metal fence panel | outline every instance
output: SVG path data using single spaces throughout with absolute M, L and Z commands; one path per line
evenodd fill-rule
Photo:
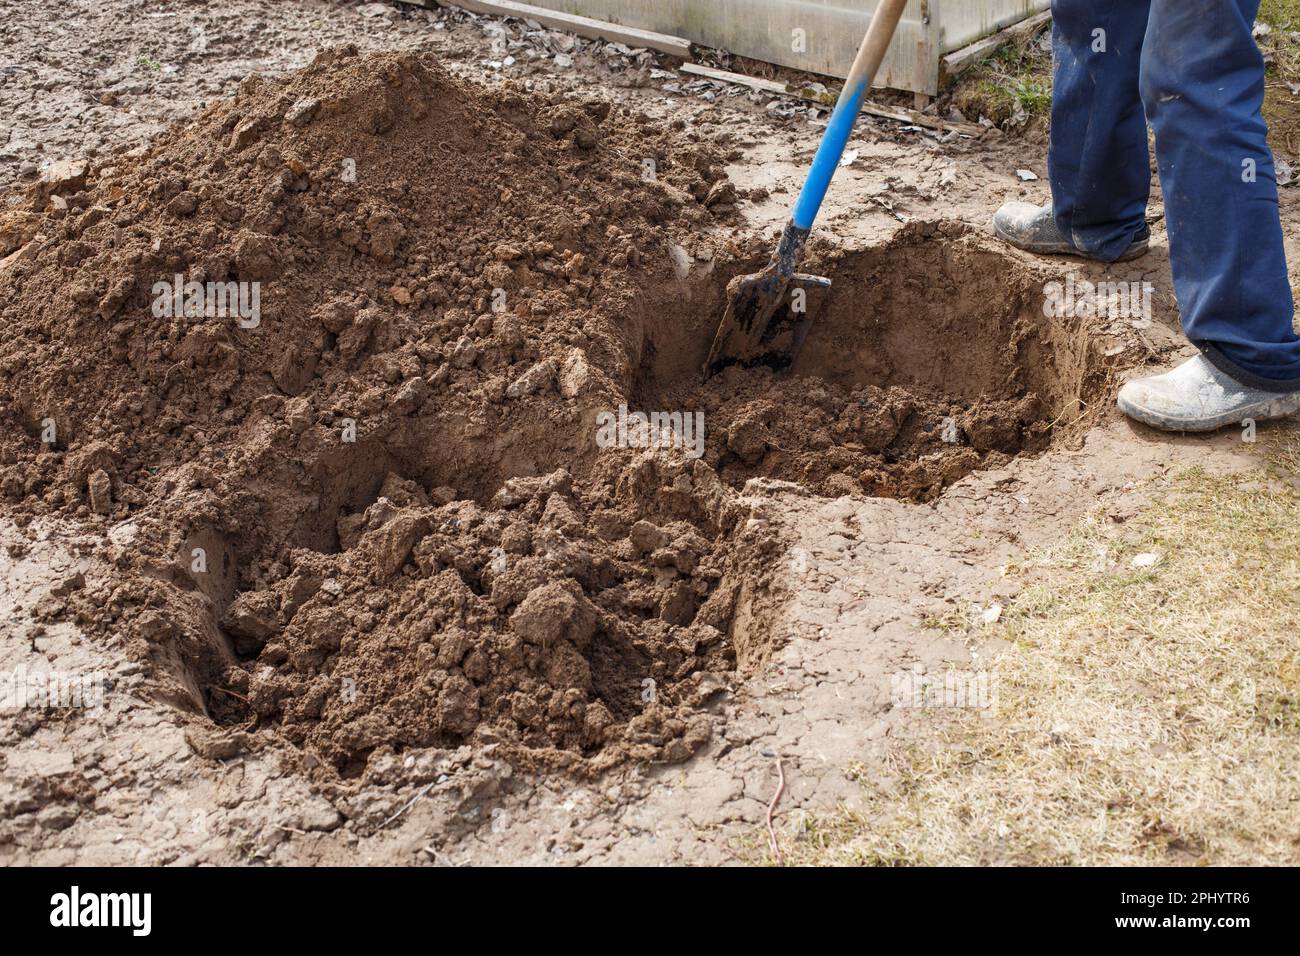
M 696 43 L 794 68 L 838 77 L 846 76 L 877 0 L 528 0 L 534 5 L 638 28 L 685 37 Z M 1047 8 L 1051 0 L 910 0 L 876 85 L 934 95 L 938 90 L 940 57 Z

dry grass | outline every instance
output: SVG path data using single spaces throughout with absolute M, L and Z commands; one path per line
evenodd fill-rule
M 1300 0 L 1262 0 L 1257 20 L 1268 24 L 1274 29 L 1287 32 L 1300 30 Z
M 1292 162 L 1300 155 L 1300 31 L 1300 0 L 1264 0 L 1258 22 L 1270 27 L 1267 33 L 1258 37 L 1258 42 L 1267 62 L 1266 91 L 1263 113 L 1270 126 L 1270 144 L 1276 153 Z
M 1193 471 L 1170 481 L 1142 514 L 1120 525 L 1099 514 L 1084 520 L 1067 539 L 1013 570 L 1030 584 L 998 626 L 1010 646 L 996 659 L 997 716 L 929 711 L 911 739 L 895 748 L 885 769 L 848 768 L 863 782 L 864 807 L 789 824 L 783 842 L 789 862 L 827 864 L 1296 864 L 1300 857 L 1300 431 L 1290 427 L 1260 434 L 1260 469 L 1227 477 Z M 1134 568 L 1131 559 L 1141 552 L 1160 555 L 1154 567 Z
M 1052 82 L 1049 30 L 1035 36 L 1015 39 L 999 48 L 988 59 L 957 79 L 948 97 L 972 122 L 984 115 L 1000 127 L 1005 124 L 1033 126 L 1045 120 L 1050 109 Z M 1288 157 L 1300 156 L 1300 94 L 1292 91 L 1300 86 L 1300 0 L 1263 0 L 1257 22 L 1266 26 L 1269 31 L 1257 39 L 1267 61 L 1267 85 L 1264 114 L 1270 124 L 1272 148 Z
M 1011 121 L 1013 125 L 1024 125 L 1036 119 L 1045 118 L 1050 109 L 1052 88 L 1050 42 L 1050 29 L 1036 34 L 1016 39 L 1002 46 L 986 60 L 959 77 L 951 92 L 951 102 L 972 122 L 984 116 L 1000 127 Z

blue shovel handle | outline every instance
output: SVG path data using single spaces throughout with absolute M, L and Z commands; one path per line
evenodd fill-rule
M 814 224 L 866 97 L 892 38 L 907 0 L 880 0 L 846 83 L 838 99 L 811 168 L 794 209 L 791 221 L 794 228 L 806 234 Z

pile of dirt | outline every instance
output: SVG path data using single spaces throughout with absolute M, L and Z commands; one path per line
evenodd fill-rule
M 4 394 L 0 489 L 20 510 L 59 510 L 104 527 L 121 578 L 75 594 L 48 614 L 74 614 L 104 634 L 127 636 L 179 704 L 246 729 L 272 726 L 342 773 L 358 772 L 375 749 L 490 741 L 566 754 L 684 758 L 709 736 L 690 708 L 735 662 L 735 636 L 727 633 L 742 559 L 716 547 L 739 517 L 711 468 L 676 449 L 604 448 L 595 441 L 595 417 L 627 400 L 651 310 L 639 291 L 670 282 L 669 244 L 732 214 L 734 200 L 717 153 L 610 105 L 468 88 L 419 55 L 361 56 L 343 47 L 283 83 L 250 78 L 236 95 L 138 154 L 95 168 L 65 166 L 5 217 L 0 299 L 9 335 L 0 350 Z
M 683 129 L 595 101 L 533 95 L 511 85 L 485 90 L 455 81 L 427 56 L 335 49 L 283 82 L 250 77 L 237 94 L 144 149 L 93 167 L 66 162 L 0 218 L 0 396 L 0 492 L 19 515 L 54 510 L 101 530 L 115 576 L 64 589 L 41 612 L 75 619 L 149 664 L 163 696 L 236 734 L 243 745 L 268 728 L 303 748 L 305 766 L 351 778 L 375 757 L 413 748 L 496 744 L 519 756 L 594 770 L 624 758 L 682 760 L 708 740 L 711 724 L 698 708 L 724 685 L 726 672 L 765 659 L 783 583 L 772 577 L 772 535 L 740 488 L 759 475 L 800 480 L 817 492 L 927 497 L 968 472 L 1044 446 L 1051 426 L 1083 393 L 1086 348 L 1049 350 L 1075 358 L 1061 376 L 1022 373 L 1049 337 L 1079 332 L 1035 326 L 1024 294 L 1008 295 L 1001 264 L 961 230 L 918 229 L 867 261 L 818 262 L 848 289 L 791 378 L 735 368 L 703 384 L 699 373 L 729 276 L 753 267 L 765 240 L 729 237 L 738 197 L 723 172 L 727 158 Z M 915 321 L 891 326 L 890 302 L 946 324 L 952 354 L 915 348 Z M 964 300 L 955 294 L 971 267 L 990 277 Z M 925 263 L 924 286 L 899 265 Z M 999 306 L 968 316 L 977 299 Z

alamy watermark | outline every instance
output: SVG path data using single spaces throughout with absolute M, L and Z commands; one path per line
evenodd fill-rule
M 645 449 L 682 448 L 687 458 L 698 459 L 704 455 L 705 428 L 703 412 L 629 412 L 626 403 L 620 403 L 617 412 L 603 411 L 596 415 L 596 443 L 599 448 L 641 448 Z
M 1148 328 L 1152 322 L 1152 295 L 1155 287 L 1149 282 L 1100 281 L 1095 283 L 1070 273 L 1063 281 L 1052 281 L 1044 285 L 1043 314 L 1048 318 L 1095 318 L 1114 321 L 1123 319 L 1137 328 Z
M 983 715 L 991 715 L 995 710 L 997 702 L 997 675 L 988 671 L 968 671 L 948 670 L 941 674 L 926 673 L 919 664 L 910 669 L 898 671 L 891 675 L 891 701 L 895 707 L 919 709 L 971 709 L 981 711 Z
M 239 281 L 217 282 L 185 281 L 183 274 L 176 274 L 173 281 L 162 280 L 152 285 L 151 294 L 155 297 L 152 306 L 152 314 L 157 318 L 236 318 L 241 328 L 252 329 L 260 326 L 260 283 Z
M 106 688 L 109 682 L 106 674 L 99 672 L 74 673 L 70 672 L 29 670 L 24 664 L 9 671 L 0 671 L 0 711 L 11 711 L 29 708 L 72 708 L 96 710 L 103 708 Z
M 58 928 L 76 928 L 80 927 L 99 928 L 109 927 L 130 928 L 134 937 L 150 936 L 151 926 L 152 893 L 143 892 L 81 892 L 79 885 L 72 885 L 67 893 L 56 893 L 50 897 L 50 926 Z

